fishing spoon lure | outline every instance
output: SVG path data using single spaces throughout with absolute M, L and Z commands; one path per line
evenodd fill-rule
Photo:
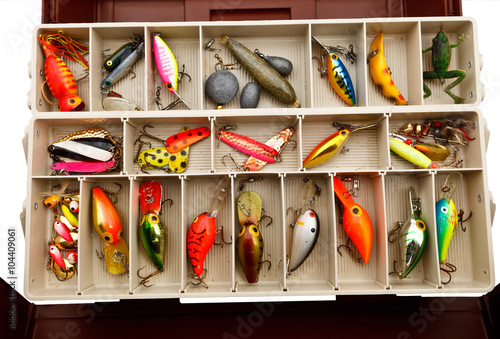
M 240 135 L 235 133 L 229 132 L 226 130 L 222 129 L 217 132 L 217 138 L 232 147 L 240 151 L 245 154 L 267 163 L 272 163 L 281 161 L 278 151 L 272 147 L 245 136 Z

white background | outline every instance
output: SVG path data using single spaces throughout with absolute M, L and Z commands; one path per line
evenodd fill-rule
M 18 0 L 14 1 L 0 0 L 0 19 L 2 42 L 0 51 L 0 118 L 3 122 L 0 126 L 0 183 L 0 277 L 7 280 L 7 228 L 17 228 L 16 256 L 17 264 L 16 271 L 18 291 L 23 295 L 24 255 L 24 240 L 19 217 L 26 194 L 27 177 L 25 156 L 21 141 L 32 114 L 27 107 L 27 93 L 30 87 L 27 65 L 31 57 L 32 39 L 32 31 L 41 21 L 41 0 L 33 1 Z M 491 133 L 487 155 L 489 189 L 497 199 L 500 199 L 500 176 L 497 176 L 499 151 L 496 147 L 500 144 L 500 50 L 498 41 L 500 37 L 499 21 L 500 1 L 481 1 L 463 0 L 463 15 L 477 19 L 479 35 L 479 49 L 483 57 L 484 65 L 480 76 L 485 87 L 485 98 L 479 107 L 488 123 L 488 127 Z M 500 215 L 493 222 L 493 244 L 495 259 L 496 285 L 500 282 Z

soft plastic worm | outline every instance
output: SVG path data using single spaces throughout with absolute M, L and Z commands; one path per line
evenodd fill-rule
M 250 138 L 223 130 L 217 131 L 217 138 L 225 143 L 247 155 L 252 156 L 260 160 L 264 161 L 268 163 L 274 163 L 279 159 L 279 155 L 277 150 L 267 145 Z

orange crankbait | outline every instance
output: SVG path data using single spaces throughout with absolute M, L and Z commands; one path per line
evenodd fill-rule
M 355 203 L 350 193 L 342 182 L 338 177 L 334 177 L 334 189 L 335 193 L 344 207 L 343 218 L 343 225 L 346 232 L 358 250 L 365 264 L 367 264 L 369 260 L 371 252 L 373 239 L 373 232 L 371 220 L 368 214 L 359 204 Z
M 64 36 L 59 33 L 46 33 L 39 36 L 38 39 L 42 45 L 42 48 L 46 57 L 44 69 L 47 84 L 51 92 L 58 101 L 58 107 L 59 111 L 82 111 L 86 105 L 78 95 L 78 91 L 75 79 L 71 71 L 64 61 L 56 55 L 63 56 L 69 60 L 78 62 L 86 68 L 89 67 L 87 62 L 81 55 L 88 53 L 88 46 L 77 42 L 71 38 Z
M 115 244 L 123 238 L 123 229 L 121 216 L 115 206 L 101 187 L 95 187 L 92 189 L 93 219 L 94 227 L 99 236 L 108 244 Z

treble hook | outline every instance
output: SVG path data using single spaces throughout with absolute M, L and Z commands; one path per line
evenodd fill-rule
M 323 78 L 327 73 L 327 68 L 323 66 L 323 59 L 322 61 L 323 56 L 321 57 L 314 56 L 313 55 L 312 60 L 317 60 L 319 64 L 318 70 L 320 73 L 320 77 Z
M 140 285 L 142 285 L 147 288 L 148 287 L 154 286 L 154 284 L 149 285 L 145 285 L 149 282 L 149 279 L 158 274 L 164 271 L 162 270 L 156 270 L 155 272 L 144 277 L 139 274 L 140 271 L 146 267 L 144 266 L 137 271 L 137 276 L 142 279 L 141 280 Z
M 184 71 L 185 69 L 185 64 L 183 64 L 182 69 L 183 70 L 179 72 L 178 79 L 178 84 L 180 84 L 184 75 L 188 77 L 189 78 L 189 82 L 191 82 L 191 78 L 189 74 Z
M 161 139 L 152 135 L 146 131 L 146 127 L 151 128 L 155 128 L 152 126 L 147 124 L 143 126 L 142 131 L 139 131 L 141 134 L 154 140 L 158 141 L 163 144 L 164 144 L 164 140 Z
M 230 236 L 231 240 L 230 242 L 226 242 L 224 239 L 224 235 L 223 226 L 222 226 L 218 229 L 217 229 L 216 233 L 220 233 L 221 235 L 221 242 L 218 243 L 214 242 L 214 245 L 222 245 L 223 247 L 223 244 L 231 244 L 232 242 L 232 236 Z
M 404 226 L 404 223 L 402 222 L 397 222 L 396 228 L 395 226 L 388 234 L 388 239 L 389 243 L 392 243 L 396 241 L 396 239 L 392 239 L 392 237 L 398 233 L 400 229 Z
M 440 270 L 448 274 L 449 278 L 450 279 L 446 282 L 440 282 L 444 285 L 448 284 L 451 282 L 452 278 L 451 273 L 453 273 L 457 271 L 457 270 L 456 266 L 452 264 L 447 262 L 443 262 L 442 265 L 443 265 L 447 268 L 445 268 L 440 265 Z
M 258 224 L 260 224 L 261 221 L 268 218 L 270 219 L 270 222 L 265 226 L 266 228 L 272 224 L 273 222 L 273 218 L 267 215 L 262 215 L 262 217 L 258 220 Z
M 353 244 L 351 238 L 349 238 L 346 244 L 339 245 L 337 249 L 338 253 L 343 257 L 342 252 L 341 254 L 340 248 L 343 247 L 347 248 L 350 254 L 358 263 L 362 263 L 363 260 L 362 257 L 358 257 L 355 252 L 356 251 L 349 246 L 350 243 Z
M 472 211 L 470 211 L 469 216 L 465 219 L 463 219 L 464 212 L 463 209 L 460 209 L 460 211 L 458 215 L 459 218 L 458 221 L 460 224 L 462 231 L 465 232 L 467 228 L 463 226 L 463 222 L 465 222 L 469 220 L 472 216 Z
M 204 269 L 201 275 L 198 278 L 193 272 L 190 276 L 192 285 L 197 286 L 201 284 L 206 288 L 208 289 L 209 288 L 207 284 L 205 283 L 203 279 L 206 277 L 207 271 L 208 270 Z M 193 280 L 195 280 L 199 281 L 198 283 L 194 283 Z
M 238 165 L 233 157 L 231 153 L 224 155 L 221 160 L 225 168 L 226 167 L 227 167 L 224 161 L 224 158 L 227 157 L 232 161 L 237 170 L 242 171 L 244 170 L 244 166 L 242 165 Z
M 271 264 L 270 260 L 265 260 L 258 263 L 262 266 L 262 264 L 267 263 L 269 264 L 268 273 L 271 269 L 272 264 Z

